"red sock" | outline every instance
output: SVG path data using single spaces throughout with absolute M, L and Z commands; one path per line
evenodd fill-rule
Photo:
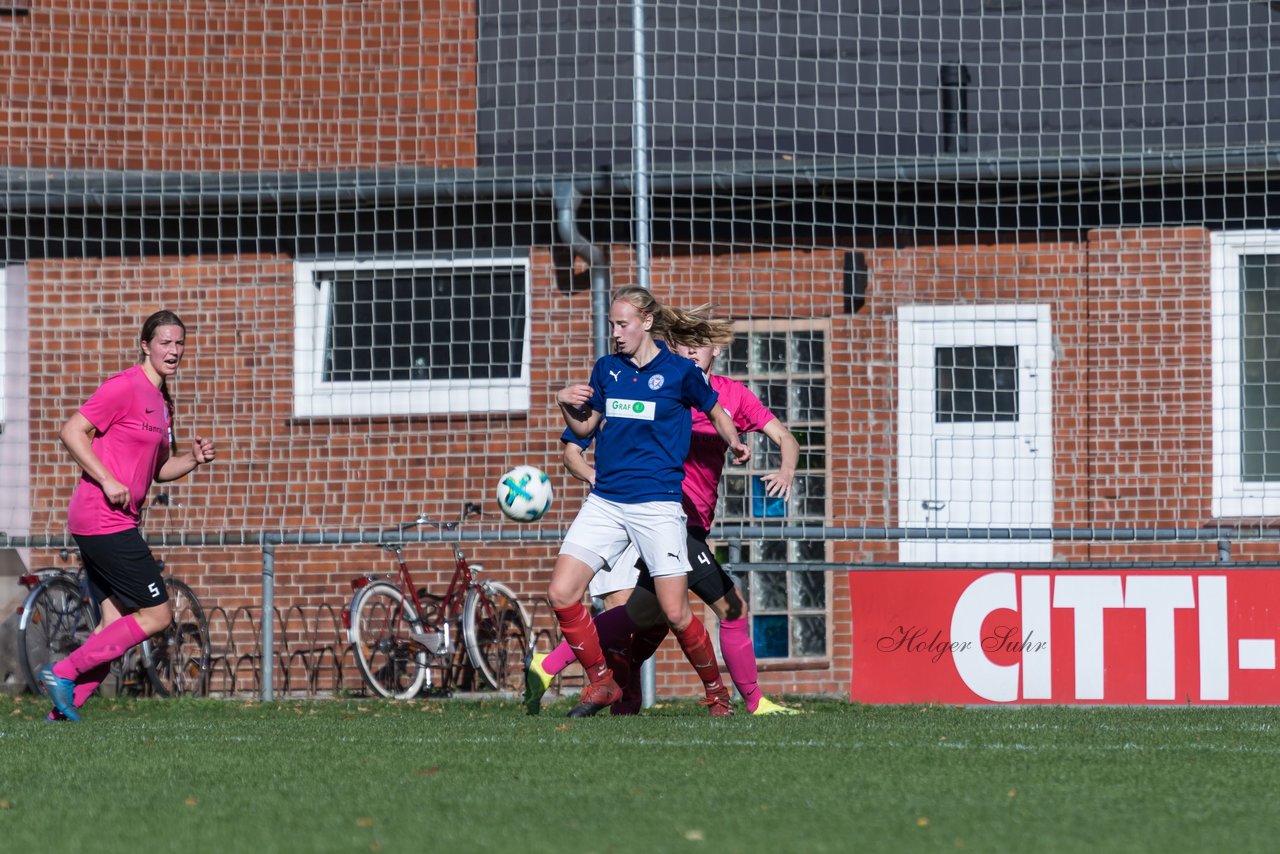
M 625 647 L 636 627 L 623 605 L 603 612 L 594 618 L 598 638 L 602 648 L 607 651 L 610 647 Z M 567 642 L 563 642 L 542 660 L 541 667 L 548 675 L 555 676 L 576 660 L 576 655 Z M 620 680 L 626 678 L 615 675 L 615 679 Z
M 579 602 L 567 607 L 554 609 L 562 634 L 586 672 L 589 680 L 593 684 L 613 678 L 605 661 L 603 653 L 594 625 L 586 608 Z
M 85 643 L 66 658 L 56 663 L 52 669 L 57 676 L 74 680 L 81 674 L 90 671 L 99 664 L 111 662 L 123 655 L 126 651 L 147 638 L 147 633 L 141 629 L 134 616 L 130 614 L 122 617 L 89 637 Z
M 697 673 L 703 683 L 708 696 L 724 692 L 725 690 L 716 661 L 715 652 L 709 636 L 700 620 L 695 616 L 687 627 L 674 633 L 686 657 Z

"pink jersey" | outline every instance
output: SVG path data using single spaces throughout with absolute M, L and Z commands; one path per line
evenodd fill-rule
M 131 498 L 129 506 L 122 508 L 109 504 L 100 485 L 84 473 L 73 494 L 68 510 L 68 528 L 72 534 L 95 535 L 114 533 L 140 524 L 140 511 L 152 482 L 169 455 L 170 416 L 162 393 L 149 379 L 139 364 L 107 379 L 78 411 L 98 430 L 92 442 L 93 451 L 115 478 L 129 488 Z
M 728 447 L 706 414 L 694 410 L 690 449 L 685 460 L 682 505 L 687 517 L 689 526 L 710 529 L 718 494 L 718 489 Z M 743 383 L 723 376 L 711 375 L 710 384 L 719 395 L 719 403 L 731 417 L 740 434 L 759 431 L 776 418 Z

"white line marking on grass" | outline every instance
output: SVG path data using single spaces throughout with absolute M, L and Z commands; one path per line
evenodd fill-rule
M 940 742 L 936 746 L 947 750 L 1012 751 L 1095 752 L 1132 751 L 1173 752 L 1205 752 L 1234 754 L 1280 755 L 1280 748 L 1263 748 L 1248 745 L 1230 746 L 1207 744 L 1160 745 L 1144 745 L 1132 742 L 1110 745 L 1050 744 L 1034 745 L 1019 743 L 994 743 L 976 744 L 965 742 Z M 895 747 L 909 747 L 909 745 L 895 745 Z
M 1230 725 L 1216 724 L 1186 724 L 1175 722 L 1166 722 L 1159 725 L 1158 730 L 1165 732 L 1192 733 L 1201 732 L 1239 732 L 1243 733 L 1258 732 L 1271 732 L 1275 730 L 1275 725 L 1267 722 L 1260 722 L 1256 723 L 1244 722 Z M 1088 728 L 1092 728 L 1101 731 L 1122 731 L 1127 729 L 1128 725 L 1105 723 L 1086 722 L 1079 725 Z
M 809 740 L 795 740 L 791 741 L 709 738 L 698 738 L 684 739 L 621 738 L 609 740 L 610 744 L 621 746 L 654 746 L 677 747 L 727 746 L 756 748 L 761 747 L 778 748 L 861 749 L 867 746 L 864 742 L 828 742 Z M 548 737 L 528 738 L 522 737 L 521 741 L 548 745 L 579 744 L 588 746 L 597 743 L 598 739 L 566 736 L 553 738 Z M 507 739 L 483 737 L 451 738 L 450 742 L 488 743 L 501 741 L 507 743 Z

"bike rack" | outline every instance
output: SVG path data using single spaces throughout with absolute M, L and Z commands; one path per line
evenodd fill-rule
M 306 532 L 240 531 L 205 534 L 156 534 L 147 538 L 152 548 L 233 547 L 253 546 L 262 549 L 261 602 L 253 605 L 224 606 L 197 589 L 209 623 L 211 657 L 207 691 L 214 696 L 251 697 L 271 702 L 277 694 L 301 696 L 364 690 L 345 631 L 333 621 L 342 606 L 331 603 L 290 607 L 284 615 L 275 606 L 276 580 L 275 553 L 278 546 L 319 545 L 386 545 L 386 530 Z M 464 530 L 415 530 L 398 532 L 397 541 L 405 543 L 478 542 L 559 542 L 564 532 L 553 529 L 475 528 Z M 68 535 L 10 536 L 0 532 L 0 547 L 54 549 L 75 547 Z M 538 630 L 536 616 L 533 621 L 540 649 L 550 650 L 560 639 L 554 620 L 547 620 L 553 630 Z M 537 614 L 546 600 L 520 597 Z M 565 687 L 576 684 L 572 675 L 564 681 Z M 262 621 L 262 613 L 272 613 L 273 619 Z
M 293 605 L 284 610 L 274 609 L 275 653 L 273 657 L 273 692 L 279 697 L 318 697 L 344 694 L 362 695 L 366 693 L 341 616 L 342 605 L 323 602 L 312 605 Z M 209 696 L 233 698 L 255 698 L 262 693 L 261 607 L 241 605 L 229 609 L 204 601 L 209 628 L 211 654 L 207 690 Z M 557 629 L 544 627 L 536 631 L 536 649 L 550 652 L 561 640 Z M 539 614 L 549 613 L 551 607 L 544 597 L 522 600 L 536 626 Z M 552 692 L 577 687 L 581 679 L 569 673 L 552 687 Z

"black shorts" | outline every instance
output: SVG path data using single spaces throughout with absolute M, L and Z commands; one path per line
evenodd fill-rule
M 687 550 L 690 572 L 687 577 L 688 586 L 704 603 L 711 604 L 725 597 L 735 587 L 732 578 L 723 570 L 706 541 L 709 532 L 700 528 L 688 527 L 687 532 Z M 642 559 L 638 563 L 639 573 L 637 587 L 643 588 L 651 593 L 655 592 L 653 581 Z
M 162 570 L 137 528 L 104 535 L 74 535 L 88 579 L 91 593 L 99 603 L 114 597 L 118 606 L 126 612 L 165 603 L 169 599 L 162 575 Z

